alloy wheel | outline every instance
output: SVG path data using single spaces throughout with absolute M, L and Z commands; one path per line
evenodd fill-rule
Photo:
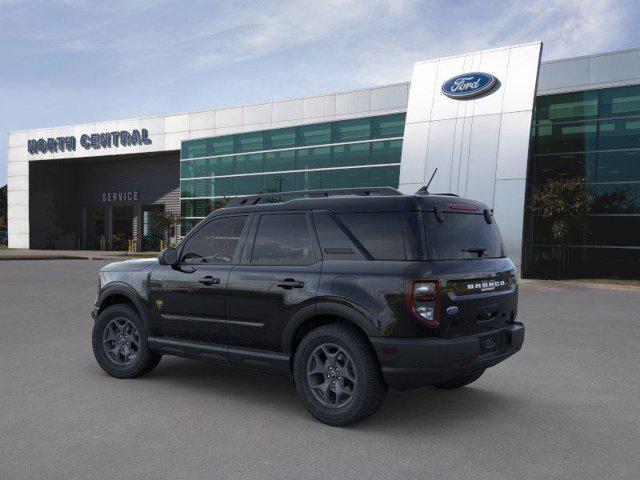
M 308 384 L 315 398 L 325 406 L 332 408 L 339 408 L 348 404 L 353 397 L 357 386 L 357 377 L 354 363 L 350 355 L 341 346 L 331 343 L 324 343 L 317 347 L 309 357 L 306 370 Z
M 103 345 L 105 353 L 110 360 L 120 366 L 128 365 L 134 362 L 140 349 L 140 335 L 135 325 L 125 318 L 115 318 L 106 325 L 103 332 Z

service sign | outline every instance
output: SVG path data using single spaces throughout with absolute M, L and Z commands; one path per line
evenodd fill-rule
M 441 87 L 442 93 L 448 97 L 455 99 L 467 99 L 477 97 L 491 91 L 497 85 L 497 78 L 490 74 L 479 72 L 473 72 L 456 76 L 446 81 Z
M 122 191 L 106 192 L 102 193 L 102 202 L 105 203 L 137 202 L 139 198 L 139 193 L 136 189 L 131 191 Z

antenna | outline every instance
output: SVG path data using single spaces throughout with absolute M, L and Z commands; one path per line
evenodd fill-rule
M 416 194 L 423 195 L 429 195 L 428 187 L 429 187 L 433 180 L 438 169 L 437 167 L 436 167 L 429 181 L 426 186 L 421 187 L 416 193 Z
M 438 168 L 436 167 L 430 179 L 425 188 L 428 192 L 428 189 L 434 178 L 438 170 Z

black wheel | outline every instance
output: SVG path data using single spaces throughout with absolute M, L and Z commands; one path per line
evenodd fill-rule
M 295 354 L 294 363 L 294 377 L 297 392 L 307 410 L 317 419 L 326 424 L 334 426 L 347 426 L 369 417 L 379 409 L 383 402 L 388 388 L 382 376 L 378 360 L 366 337 L 355 327 L 349 325 L 333 324 L 320 327 L 309 332 L 302 340 Z
M 475 381 L 481 377 L 485 370 L 483 369 L 474 372 L 468 375 L 451 380 L 434 384 L 432 385 L 441 389 L 447 389 L 447 390 L 460 388 L 470 384 Z
M 112 376 L 119 378 L 133 378 L 149 373 L 159 362 L 162 356 L 148 349 L 147 336 L 137 311 L 132 307 L 126 304 L 117 304 L 108 307 L 100 313 L 93 327 L 92 344 L 95 357 L 98 363 L 105 372 Z

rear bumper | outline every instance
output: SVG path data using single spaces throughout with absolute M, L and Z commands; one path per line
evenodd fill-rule
M 406 390 L 426 386 L 464 376 L 476 370 L 488 368 L 501 362 L 521 349 L 524 339 L 524 325 L 520 323 L 512 323 L 505 327 L 480 334 L 450 339 L 406 339 L 382 337 L 372 337 L 371 339 L 381 364 L 383 376 L 390 387 L 396 390 Z M 481 355 L 481 344 L 486 336 L 495 336 L 501 340 L 498 350 Z

